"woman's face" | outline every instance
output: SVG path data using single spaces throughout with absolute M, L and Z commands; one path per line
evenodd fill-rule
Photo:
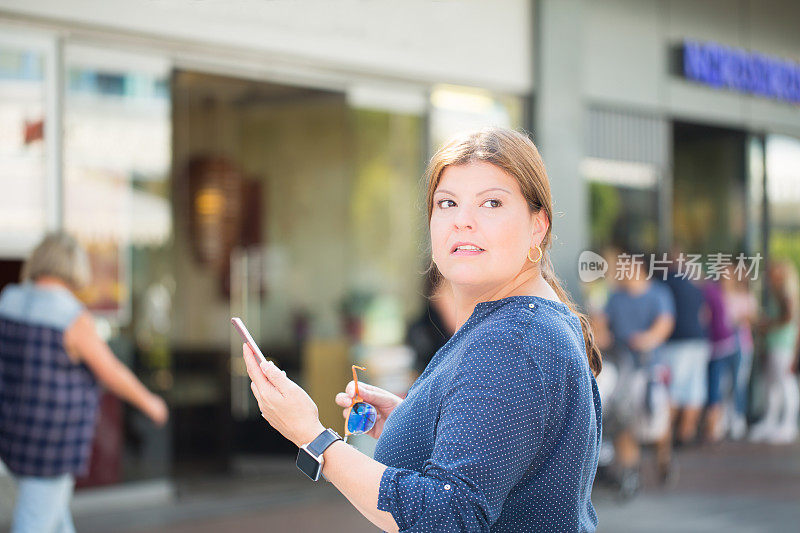
M 547 229 L 547 220 L 544 210 L 532 215 L 515 178 L 490 163 L 474 162 L 464 165 L 446 167 L 434 195 L 430 227 L 433 259 L 442 275 L 454 286 L 481 293 L 510 282 L 526 267 L 528 251 L 541 242 Z M 531 257 L 538 257 L 538 251 L 534 250 Z

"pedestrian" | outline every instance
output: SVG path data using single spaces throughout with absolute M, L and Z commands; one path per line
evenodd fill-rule
M 409 326 L 406 337 L 406 344 L 410 346 L 415 353 L 414 368 L 416 376 L 421 375 L 437 351 L 448 341 L 455 331 L 456 325 L 455 304 L 452 291 L 447 283 L 439 279 L 437 274 L 432 270 L 428 270 L 425 279 L 425 305 L 422 312 Z
M 88 256 L 73 238 L 63 233 L 49 234 L 34 250 L 23 266 L 21 284 L 10 284 L 0 294 L 0 457 L 16 480 L 18 489 L 11 533 L 74 532 L 69 506 L 76 476 L 87 474 L 101 385 L 138 408 L 160 426 L 168 419 L 167 406 L 161 398 L 149 392 L 126 366 L 119 361 L 96 332 L 92 316 L 72 293 L 90 283 Z
M 660 377 L 657 366 L 659 362 L 655 353 L 669 337 L 674 327 L 675 306 L 671 292 L 667 287 L 650 279 L 644 254 L 634 253 L 628 248 L 618 259 L 618 283 L 607 302 L 604 311 L 596 320 L 602 349 L 607 349 L 618 370 L 617 385 L 606 408 L 610 418 L 608 429 L 614 440 L 616 475 L 622 497 L 629 497 L 638 490 L 641 458 L 641 441 L 644 433 L 657 433 L 648 437 L 656 446 L 656 458 L 659 481 L 666 484 L 673 472 L 669 405 L 665 406 L 663 418 L 658 416 L 642 417 L 642 413 L 661 414 L 651 408 L 648 392 L 654 389 L 650 386 Z M 642 426 L 651 426 L 654 421 L 657 428 L 653 431 Z
M 379 420 L 370 434 L 378 438 L 374 460 L 345 444 L 319 423 L 316 406 L 304 391 L 273 366 L 265 362 L 261 370 L 246 345 L 244 351 L 253 390 L 264 418 L 287 438 L 306 449 L 324 448 L 322 472 L 369 521 L 386 531 L 594 531 L 598 520 L 590 498 L 600 442 L 601 408 L 594 375 L 600 372 L 601 359 L 586 317 L 578 313 L 554 273 L 549 256 L 553 211 L 549 182 L 538 150 L 523 133 L 492 127 L 455 138 L 434 155 L 427 171 L 427 206 L 433 264 L 453 290 L 458 328 L 452 338 L 440 349 L 403 400 L 381 389 L 359 385 L 360 396 L 378 410 Z M 349 408 L 355 395 L 352 383 L 335 398 L 338 405 Z
M 709 311 L 709 337 L 711 344 L 711 353 L 708 365 L 708 392 L 706 405 L 705 438 L 706 443 L 716 443 L 723 439 L 728 430 L 723 417 L 725 400 L 733 394 L 740 358 L 738 329 L 733 320 L 729 305 L 730 295 L 734 293 L 733 269 L 731 265 L 724 265 L 720 272 L 720 279 L 707 282 L 704 288 L 704 293 Z
M 700 417 L 707 398 L 707 369 L 710 353 L 710 346 L 707 335 L 708 311 L 702 289 L 695 279 L 691 279 L 686 271 L 681 271 L 681 258 L 687 257 L 677 247 L 673 252 L 668 273 L 664 282 L 671 292 L 675 303 L 675 325 L 672 333 L 660 352 L 660 356 L 670 369 L 670 397 L 672 408 L 672 421 L 675 441 L 682 445 L 692 442 L 696 437 Z
M 733 280 L 732 289 L 726 295 L 727 307 L 730 313 L 732 323 L 736 329 L 738 344 L 738 359 L 735 372 L 732 416 L 729 424 L 729 435 L 734 440 L 740 440 L 747 434 L 747 416 L 749 400 L 749 389 L 754 349 L 752 330 L 758 319 L 758 303 L 755 296 L 750 289 L 749 278 L 737 275 Z
M 796 343 L 798 336 L 798 281 L 797 272 L 793 264 L 786 259 L 773 263 L 768 270 L 768 281 L 769 297 L 767 309 L 767 315 L 760 325 L 761 331 L 765 332 L 767 353 L 766 372 L 767 404 L 765 415 L 761 421 L 753 427 L 750 436 L 753 441 L 768 441 L 774 443 L 792 443 L 798 436 L 798 411 L 800 407 L 800 394 L 796 376 L 793 371 L 796 363 Z

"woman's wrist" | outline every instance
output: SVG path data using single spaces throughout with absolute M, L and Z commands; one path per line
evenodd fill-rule
M 295 436 L 294 443 L 298 448 L 313 441 L 318 436 L 326 429 L 318 419 L 314 423 L 299 431 Z

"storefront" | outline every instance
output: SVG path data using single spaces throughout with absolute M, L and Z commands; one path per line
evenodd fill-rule
M 800 267 L 800 37 L 791 21 L 800 17 L 800 7 L 794 2 L 647 2 L 622 1 L 584 3 L 583 102 L 586 123 L 581 171 L 588 187 L 590 225 L 586 237 L 588 248 L 600 253 L 611 243 L 645 253 L 662 253 L 674 249 L 699 255 L 706 277 L 713 261 L 734 263 L 741 254 L 752 267 L 749 287 L 762 301 L 766 299 L 765 268 L 773 259 L 789 259 Z M 756 338 L 756 356 L 750 384 L 749 415 L 757 418 L 762 412 L 765 399 L 761 339 Z M 596 308 L 604 305 L 608 284 L 584 284 L 588 304 Z
M 467 26 L 447 32 L 448 44 L 432 44 L 443 36 L 436 23 L 454 16 L 446 6 L 417 6 L 415 16 L 391 26 L 392 13 L 383 6 L 366 15 L 375 27 L 367 32 L 353 11 L 320 12 L 310 21 L 301 10 L 270 7 L 248 14 L 218 7 L 190 2 L 152 5 L 161 16 L 142 18 L 121 1 L 115 13 L 97 13 L 91 2 L 80 2 L 65 10 L 44 1 L 23 8 L 0 7 L 0 167 L 0 244 L 3 284 L 16 280 L 23 259 L 45 231 L 62 228 L 78 236 L 91 253 L 94 281 L 82 295 L 116 354 L 151 388 L 167 398 L 173 418 L 165 430 L 155 430 L 142 416 L 110 397 L 105 398 L 88 486 L 158 479 L 205 471 L 228 472 L 247 458 L 292 451 L 289 445 L 265 427 L 255 406 L 229 317 L 242 316 L 262 348 L 311 392 L 328 424 L 338 425 L 342 417 L 329 399 L 347 380 L 351 361 L 370 361 L 372 377 L 399 391 L 408 386 L 409 353 L 402 348 L 405 325 L 421 308 L 426 235 L 420 178 L 431 148 L 461 128 L 492 124 L 519 127 L 527 124 L 529 80 L 527 4 L 513 1 L 492 21 L 480 9 L 459 18 Z M 471 30 L 486 26 L 520 42 L 519 50 L 496 62 L 485 47 L 468 42 Z M 472 59 L 484 61 L 485 69 L 473 70 Z
M 665 251 L 674 243 L 704 254 L 715 252 L 790 256 L 800 263 L 795 243 L 800 220 L 796 219 L 800 161 L 800 66 L 797 62 L 800 39 L 785 19 L 800 14 L 795 3 L 775 2 L 746 2 L 735 8 L 716 1 L 699 6 L 684 2 L 616 2 L 586 4 L 583 66 L 586 119 L 582 173 L 589 183 L 591 222 L 588 241 L 595 250 L 614 242 L 645 251 Z
M 62 228 L 77 234 L 92 252 L 96 281 L 84 296 L 115 351 L 149 386 L 168 397 L 173 416 L 170 428 L 157 432 L 143 418 L 109 399 L 100 433 L 107 461 L 91 484 L 165 478 L 200 469 L 229 470 L 243 457 L 290 450 L 258 417 L 228 318 L 242 315 L 261 346 L 318 398 L 323 419 L 337 425 L 341 417 L 329 401 L 351 362 L 366 357 L 390 387 L 403 388 L 403 324 L 419 310 L 427 247 L 419 177 L 432 148 L 459 129 L 489 124 L 529 128 L 546 161 L 556 204 L 554 264 L 574 294 L 580 293 L 576 266 L 579 253 L 619 241 L 646 250 L 663 250 L 676 242 L 698 250 L 800 256 L 800 106 L 742 83 L 719 87 L 688 76 L 677 59 L 688 42 L 712 42 L 787 62 L 798 59 L 797 4 L 784 0 L 729 2 L 551 0 L 483 2 L 412 2 L 397 12 L 385 3 L 316 2 L 312 11 L 290 2 L 243 3 L 193 2 L 110 3 L 29 1 L 24 4 L 0 1 L 0 282 L 15 280 L 23 258 L 45 231 Z M 792 95 L 793 80 L 779 92 Z

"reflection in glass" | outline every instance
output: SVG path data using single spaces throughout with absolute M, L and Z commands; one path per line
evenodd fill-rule
M 7 239 L 22 238 L 32 244 L 40 238 L 46 227 L 45 200 L 45 153 L 44 130 L 45 111 L 44 80 L 44 55 L 38 51 L 0 44 L 0 170 L 0 227 L 6 233 Z
M 92 283 L 78 295 L 97 317 L 108 324 L 108 342 L 119 359 L 132 368 L 150 389 L 165 396 L 172 407 L 172 366 L 169 340 L 175 279 L 171 262 L 172 217 L 170 204 L 171 108 L 168 86 L 169 70 L 159 61 L 151 63 L 127 55 L 118 57 L 93 49 L 67 48 L 65 64 L 63 190 L 64 228 L 80 240 L 89 253 L 92 269 Z M 105 394 L 98 420 L 98 428 L 89 476 L 77 484 L 85 486 L 166 476 L 169 466 L 169 432 L 156 428 L 135 411 L 122 409 L 118 399 Z
M 64 123 L 64 203 L 65 227 L 83 242 L 90 254 L 94 276 L 93 283 L 81 295 L 90 309 L 124 325 L 130 318 L 131 277 L 129 253 L 164 248 L 171 235 L 171 216 L 168 198 L 168 177 L 170 157 L 170 97 L 163 91 L 168 73 L 130 72 L 120 69 L 111 71 L 72 63 L 67 69 L 66 101 Z
M 649 164 L 593 158 L 585 158 L 581 165 L 582 176 L 589 181 L 590 240 L 591 249 L 599 251 L 609 246 L 622 247 L 637 252 L 650 252 L 655 250 L 658 243 L 658 194 L 657 189 L 658 175 L 654 166 Z
M 173 254 L 180 278 L 176 286 L 173 337 L 175 360 L 184 359 L 187 365 L 175 375 L 175 390 L 183 411 L 199 413 L 175 440 L 176 450 L 202 452 L 196 443 L 203 436 L 206 454 L 243 453 L 263 454 L 287 451 L 284 443 L 265 432 L 241 358 L 241 343 L 229 327 L 229 316 L 241 316 L 265 355 L 272 358 L 318 402 L 321 418 L 326 425 L 341 424 L 341 410 L 328 400 L 348 379 L 349 366 L 358 358 L 353 345 L 402 342 L 404 321 L 419 308 L 423 247 L 419 244 L 425 225 L 420 186 L 424 154 L 423 118 L 415 114 L 351 106 L 344 93 L 180 70 L 173 77 L 175 189 L 176 233 Z M 247 197 L 256 199 L 259 207 L 237 219 L 249 234 L 233 232 L 231 239 L 222 239 L 222 218 L 229 207 L 241 204 L 235 181 L 252 185 Z M 211 434 L 200 412 L 227 408 L 231 425 L 228 449 L 215 449 L 226 427 Z M 204 240 L 203 250 L 224 250 L 230 255 L 227 293 L 209 253 L 198 254 L 194 239 Z M 229 376 L 200 360 L 206 353 L 208 361 L 226 359 Z M 197 160 L 220 170 L 215 178 L 197 170 Z M 379 364 L 372 380 L 385 378 Z M 228 376 L 228 386 L 212 380 Z M 218 230 L 201 230 L 212 222 Z M 394 351 L 386 359 L 399 360 Z M 214 231 L 219 241 L 209 242 Z

